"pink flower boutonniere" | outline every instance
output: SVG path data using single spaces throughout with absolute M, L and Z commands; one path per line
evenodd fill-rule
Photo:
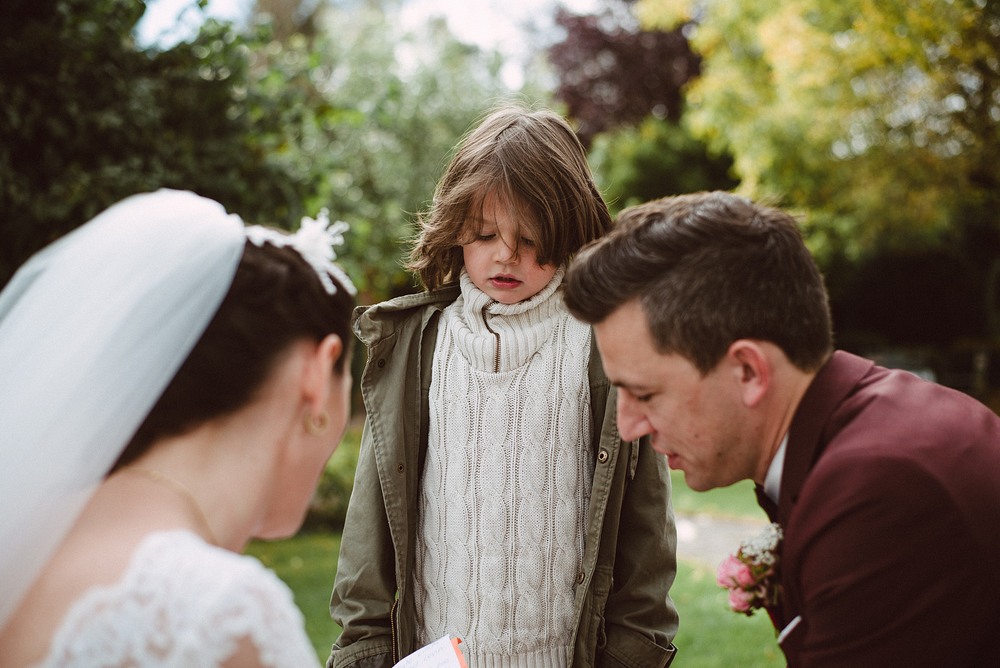
M 778 570 L 778 556 L 783 536 L 781 526 L 773 522 L 758 536 L 742 543 L 736 554 L 728 557 L 718 566 L 716 577 L 718 585 L 729 590 L 728 602 L 732 610 L 750 616 L 757 609 L 776 605 L 779 599 L 780 589 Z

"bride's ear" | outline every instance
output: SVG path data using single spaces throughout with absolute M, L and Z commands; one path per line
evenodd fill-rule
M 331 388 L 331 381 L 334 371 L 334 366 L 343 354 L 344 348 L 342 339 L 337 334 L 330 334 L 325 337 L 308 353 L 302 376 L 302 397 L 314 415 L 323 412 L 327 404 Z

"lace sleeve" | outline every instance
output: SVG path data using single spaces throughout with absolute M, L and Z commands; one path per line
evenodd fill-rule
M 61 625 L 42 668 L 73 666 L 105 667 L 139 665 L 152 668 L 216 668 L 234 654 L 242 640 L 249 640 L 257 649 L 261 665 L 277 668 L 296 668 L 319 665 L 317 657 L 305 633 L 303 619 L 287 586 L 255 559 L 210 546 L 188 532 L 176 531 L 153 534 L 139 546 L 124 577 L 113 586 L 93 589 L 75 603 Z

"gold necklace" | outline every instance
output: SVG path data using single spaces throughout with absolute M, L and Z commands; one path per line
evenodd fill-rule
M 129 466 L 122 469 L 122 471 L 129 471 L 143 475 L 157 482 L 164 484 L 173 489 L 186 499 L 191 507 L 199 518 L 203 528 L 211 544 L 218 546 L 221 544 L 212 530 L 207 517 L 194 495 L 188 487 L 174 478 L 165 474 L 158 470 L 134 466 Z

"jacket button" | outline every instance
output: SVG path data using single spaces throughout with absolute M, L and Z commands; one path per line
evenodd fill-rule
M 581 584 L 584 582 L 585 576 L 584 572 L 580 571 L 581 572 L 578 572 L 576 580 L 577 584 Z
M 381 369 L 382 368 L 384 368 L 385 364 L 386 363 L 384 357 L 383 359 L 379 359 L 377 362 L 377 367 Z
M 399 463 L 397 466 L 397 470 L 400 474 L 401 473 L 404 471 L 404 465 L 403 463 Z
M 601 449 L 598 454 L 597 459 L 599 463 L 604 463 L 608 461 L 609 455 L 605 449 Z

